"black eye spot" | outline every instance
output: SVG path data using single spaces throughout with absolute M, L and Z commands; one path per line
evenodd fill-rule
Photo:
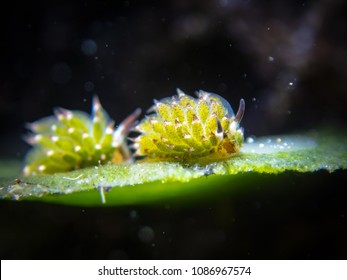
M 217 120 L 217 133 L 222 133 L 223 131 L 222 125 L 221 124 L 219 120 Z

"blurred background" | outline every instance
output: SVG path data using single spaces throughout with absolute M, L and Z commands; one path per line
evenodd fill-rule
M 345 131 L 347 91 L 347 33 L 346 0 L 297 1 L 214 0 L 124 1 L 53 1 L 8 2 L 2 10 L 0 47 L 2 52 L 0 67 L 0 156 L 22 160 L 29 147 L 20 138 L 25 133 L 24 124 L 51 114 L 56 106 L 90 112 L 92 95 L 97 94 L 108 113 L 118 123 L 137 107 L 147 110 L 155 99 L 173 96 L 177 87 L 192 95 L 199 89 L 217 93 L 228 99 L 235 111 L 241 97 L 246 100 L 246 112 L 242 123 L 246 136 L 302 132 L 323 127 L 333 127 Z M 140 208 L 88 209 L 31 203 L 1 202 L 1 239 L 9 242 L 2 249 L 2 258 L 252 258 L 347 258 L 344 196 L 345 192 L 340 183 L 347 175 L 342 171 L 332 175 L 322 172 L 301 177 L 291 173 L 278 181 L 284 188 L 269 197 L 272 188 L 258 188 L 257 195 L 251 192 L 230 198 L 188 206 L 167 204 Z M 313 194 L 297 190 L 311 184 Z M 327 190 L 334 183 L 336 188 Z M 329 244 L 333 238 L 337 244 Z M 259 226 L 260 234 L 255 234 Z

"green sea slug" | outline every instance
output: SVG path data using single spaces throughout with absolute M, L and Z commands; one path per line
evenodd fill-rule
M 242 118 L 245 110 L 245 101 L 241 99 L 237 114 L 235 115 L 229 103 L 223 98 L 216 94 L 206 92 L 201 90 L 197 92 L 197 99 L 187 95 L 178 89 L 177 96 L 170 97 L 159 101 L 154 101 L 154 105 L 149 111 L 153 113 L 145 117 L 135 128 L 140 134 L 137 138 L 133 139 L 136 156 L 144 156 L 151 160 L 162 160 L 192 163 L 201 163 L 226 159 L 239 153 L 243 142 L 243 129 L 239 127 Z
M 129 116 L 115 129 L 114 123 L 102 107 L 97 96 L 94 95 L 91 116 L 82 111 L 73 111 L 59 108 L 54 111 L 54 116 L 46 117 L 28 125 L 28 129 L 32 132 L 25 137 L 26 142 L 33 146 L 26 157 L 25 164 L 23 171 L 24 175 L 41 174 L 48 174 L 58 172 L 64 172 L 86 167 L 91 166 L 95 166 L 113 162 L 117 163 L 130 161 L 132 157 L 127 144 L 127 137 L 130 130 L 134 127 L 136 120 L 140 113 L 140 109 L 138 109 Z

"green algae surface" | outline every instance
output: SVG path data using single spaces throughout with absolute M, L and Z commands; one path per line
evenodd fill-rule
M 0 195 L 1 199 L 18 200 L 35 200 L 46 202 L 85 206 L 94 206 L 103 205 L 108 206 L 145 204 L 174 198 L 181 200 L 192 200 L 198 197 L 210 196 L 217 192 L 223 192 L 256 184 L 254 175 L 263 174 L 274 176 L 288 171 L 298 173 L 322 170 L 333 171 L 347 168 L 347 136 L 330 133 L 315 133 L 310 134 L 273 136 L 247 140 L 242 149 L 240 154 L 227 160 L 205 165 L 184 165 L 179 163 L 165 162 L 151 162 L 141 161 L 131 164 L 111 164 L 51 175 L 30 176 L 26 177 L 19 175 L 19 162 L 4 160 L 0 161 Z

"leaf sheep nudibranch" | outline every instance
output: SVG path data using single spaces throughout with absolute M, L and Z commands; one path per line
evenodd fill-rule
M 26 158 L 26 163 L 23 171 L 24 175 L 37 174 L 46 174 L 73 170 L 90 166 L 94 166 L 111 162 L 121 162 L 131 160 L 131 155 L 126 142 L 129 131 L 134 127 L 136 120 L 140 113 L 140 109 L 138 109 L 129 116 L 119 125 L 117 129 L 114 129 L 114 123 L 102 107 L 97 96 L 94 96 L 91 116 L 82 111 L 72 111 L 61 108 L 54 110 L 54 116 L 46 117 L 28 125 L 28 129 L 32 132 L 24 139 L 33 147 L 29 152 Z
M 154 160 L 162 160 L 177 161 L 191 163 L 201 163 L 229 158 L 239 152 L 243 142 L 243 129 L 239 125 L 245 110 L 245 102 L 241 98 L 238 112 L 235 116 L 229 103 L 223 98 L 215 94 L 206 92 L 201 90 L 197 92 L 198 99 L 187 95 L 178 89 L 177 96 L 166 98 L 160 101 L 155 101 L 155 105 L 149 110 L 155 114 L 147 115 L 135 129 L 141 134 L 134 141 L 134 147 L 136 151 L 135 155 L 140 156 L 147 156 L 147 158 Z

